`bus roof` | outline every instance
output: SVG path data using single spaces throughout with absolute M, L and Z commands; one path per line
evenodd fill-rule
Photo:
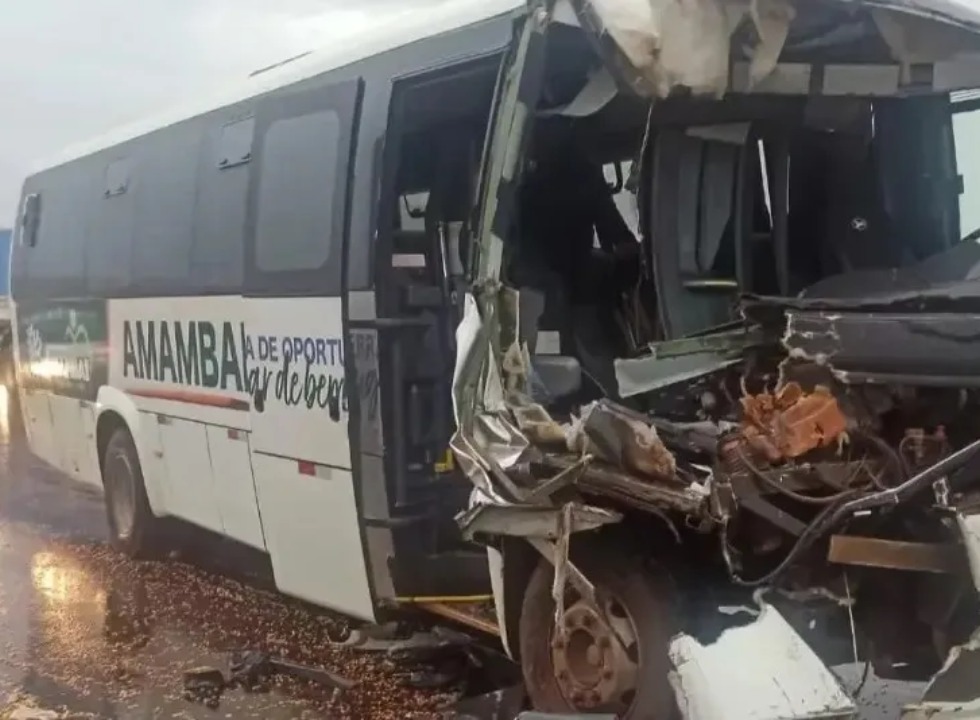
M 367 31 L 337 40 L 327 48 L 301 55 L 253 75 L 230 87 L 224 87 L 192 102 L 171 109 L 162 114 L 121 127 L 94 139 L 69 146 L 57 155 L 34 165 L 31 175 L 107 149 L 166 127 L 319 75 L 421 40 L 485 21 L 526 7 L 524 0 L 448 0 L 426 9 L 414 8 L 393 13 Z

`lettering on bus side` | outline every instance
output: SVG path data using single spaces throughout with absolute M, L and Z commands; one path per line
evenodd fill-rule
M 248 383 L 256 411 L 262 412 L 270 396 L 283 405 L 326 410 L 333 421 L 338 421 L 349 411 L 344 379 L 343 344 L 339 338 L 246 336 L 246 356 L 258 363 L 248 371 Z
M 207 321 L 191 321 L 187 323 L 149 320 L 143 321 L 124 321 L 123 334 L 123 373 L 125 377 L 173 384 L 190 385 L 213 389 L 245 391 L 244 376 L 240 361 L 235 329 L 230 321 L 218 324 Z
M 243 323 L 200 321 L 126 320 L 123 324 L 123 376 L 134 379 L 251 394 L 255 410 L 262 413 L 270 399 L 287 406 L 326 410 L 331 419 L 338 422 L 349 411 L 345 385 L 343 343 L 339 338 L 257 335 L 248 334 Z

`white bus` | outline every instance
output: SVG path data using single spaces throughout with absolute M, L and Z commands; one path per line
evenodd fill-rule
M 290 595 L 370 621 L 380 604 L 402 598 L 486 595 L 490 590 L 485 552 L 464 546 L 452 519 L 465 505 L 471 486 L 448 472 L 447 451 L 453 427 L 448 390 L 453 370 L 450 309 L 427 254 L 425 230 L 402 229 L 406 204 L 447 187 L 441 173 L 478 164 L 502 53 L 511 38 L 510 3 L 465 3 L 401 18 L 366 35 L 253 75 L 236 88 L 65 153 L 28 178 L 12 261 L 19 327 L 19 379 L 30 446 L 37 455 L 82 482 L 105 490 L 114 544 L 136 556 L 150 549 L 164 518 L 178 518 L 269 553 L 279 589 Z M 443 208 L 463 220 L 465 207 Z
M 866 658 L 883 677 L 939 671 L 976 628 L 977 506 L 969 501 L 980 438 L 974 269 L 980 265 L 964 157 L 975 99 L 955 92 L 980 86 L 980 14 L 951 0 L 704 0 L 664 3 L 641 0 L 459 0 L 405 13 L 370 32 L 255 74 L 241 88 L 70 151 L 39 168 L 25 183 L 12 257 L 19 387 L 30 446 L 39 457 L 104 493 L 112 543 L 135 557 L 154 551 L 179 519 L 268 553 L 280 591 L 369 622 L 404 599 L 443 600 L 492 594 L 503 644 L 521 662 L 533 704 L 551 711 L 602 710 L 634 718 L 729 718 L 847 717 L 855 702 L 825 664 Z M 830 648 L 788 609 L 752 595 L 760 587 L 824 600 L 854 634 Z M 577 261 L 581 237 L 590 262 Z

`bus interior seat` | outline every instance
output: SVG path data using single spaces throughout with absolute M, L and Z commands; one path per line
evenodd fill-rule
M 823 248 L 822 277 L 837 273 L 905 265 L 914 260 L 905 248 L 892 242 L 889 236 L 873 143 L 860 134 L 851 132 L 829 132 L 806 129 L 799 131 L 791 171 L 790 184 L 823 185 L 816 190 L 822 202 L 810 212 L 802 214 L 801 221 L 792 227 L 798 231 L 802 222 L 822 229 L 814 240 Z M 792 193 L 791 199 L 801 194 Z

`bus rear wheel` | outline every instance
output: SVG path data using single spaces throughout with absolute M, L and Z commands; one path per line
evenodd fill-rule
M 153 515 L 147 496 L 141 467 L 133 438 L 126 428 L 119 428 L 114 431 L 106 447 L 103 462 L 103 478 L 105 502 L 111 545 L 116 549 L 135 559 L 147 557 L 152 553 L 157 543 L 157 537 L 161 521 Z
M 676 715 L 676 706 L 669 678 L 669 645 L 671 630 L 665 583 L 641 563 L 624 560 L 612 553 L 591 552 L 572 559 L 596 588 L 602 613 L 569 587 L 566 591 L 564 613 L 556 619 L 552 590 L 554 567 L 542 559 L 526 589 L 519 626 L 521 661 L 527 691 L 536 710 L 554 713 L 584 712 L 612 714 L 624 720 L 672 720 Z

